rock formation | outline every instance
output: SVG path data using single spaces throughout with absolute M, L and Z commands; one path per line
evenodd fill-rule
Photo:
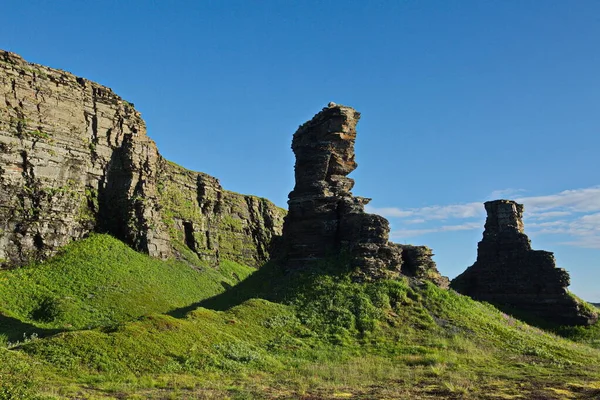
M 531 249 L 530 241 L 525 233 L 522 219 L 524 206 L 508 199 L 485 202 L 487 214 L 483 238 L 478 245 L 478 254 L 476 262 L 463 273 L 454 279 L 451 284 L 452 288 L 477 300 L 486 301 L 496 305 L 525 312 L 529 314 L 560 325 L 585 325 L 593 323 L 597 320 L 597 315 L 567 291 L 570 282 L 568 273 L 564 269 L 556 268 L 553 253 Z
M 266 200 L 225 191 L 216 179 L 201 173 L 188 171 L 163 159 L 158 152 L 155 143 L 147 136 L 144 122 L 132 105 L 115 94 L 110 89 L 63 71 L 28 63 L 14 53 L 0 51 L 0 211 L 0 265 L 18 265 L 49 256 L 62 246 L 93 231 L 109 232 L 137 249 L 162 258 L 177 256 L 193 263 L 216 263 L 222 257 L 256 266 L 267 260 L 271 239 L 280 235 L 285 212 Z
M 410 267 L 411 263 L 404 260 L 402 246 L 389 242 L 389 223 L 384 217 L 364 212 L 364 207 L 370 199 L 352 196 L 351 190 L 354 185 L 353 179 L 347 177 L 356 167 L 354 148 L 356 136 L 356 126 L 361 114 L 349 107 L 331 103 L 311 120 L 301 126 L 293 136 L 292 149 L 296 156 L 294 189 L 289 195 L 289 209 L 285 220 L 283 238 L 287 268 L 300 268 L 314 261 L 342 253 L 349 255 L 358 280 L 367 280 L 398 277 L 403 271 L 403 264 Z M 426 260 L 415 258 L 412 262 L 412 270 L 406 270 L 407 274 L 420 277 L 440 277 L 429 254 Z M 421 251 L 406 251 L 404 256 L 428 254 L 421 247 Z
M 258 267 L 270 258 L 272 241 L 281 237 L 285 210 L 276 207 L 268 200 L 254 196 L 244 195 L 224 190 L 217 179 L 206 174 L 190 171 L 161 158 L 158 169 L 158 189 L 161 220 L 169 233 L 170 250 L 179 258 L 193 260 L 197 257 L 212 264 L 217 263 L 220 258 L 237 261 L 246 265 Z
M 430 248 L 426 246 L 419 246 L 404 244 L 394 244 L 402 249 L 402 274 L 406 276 L 429 280 L 441 287 L 448 288 L 450 283 L 448 278 L 441 275 L 437 269 L 436 264 L 432 258 L 434 254 Z

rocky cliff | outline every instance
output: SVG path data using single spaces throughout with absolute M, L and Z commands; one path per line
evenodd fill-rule
M 570 283 L 569 275 L 563 268 L 556 268 L 553 253 L 545 251 L 531 249 L 530 241 L 525 233 L 522 219 L 524 206 L 508 199 L 485 202 L 487 214 L 483 238 L 478 245 L 478 254 L 476 262 L 463 273 L 451 281 L 451 287 L 459 292 L 470 296 L 477 300 L 486 301 L 496 305 L 516 309 L 560 325 L 586 325 L 596 322 L 598 316 L 588 306 L 570 294 L 567 289 Z
M 446 280 L 440 276 L 431 257 L 431 251 L 424 247 L 409 246 L 405 249 L 400 245 L 389 242 L 389 223 L 384 217 L 364 212 L 364 207 L 370 199 L 352 196 L 351 190 L 355 181 L 347 177 L 356 167 L 354 148 L 356 137 L 356 126 L 361 114 L 349 107 L 331 103 L 299 128 L 293 136 L 292 147 L 296 157 L 294 190 L 289 194 L 289 210 L 285 220 L 283 238 L 287 268 L 297 269 L 323 258 L 341 253 L 349 255 L 357 280 L 368 280 L 397 277 L 401 274 L 431 279 L 442 285 L 448 284 Z
M 258 266 L 268 260 L 274 240 L 281 236 L 285 210 L 276 207 L 267 199 L 245 195 L 223 190 L 217 178 L 204 174 L 187 170 L 162 158 L 159 163 L 158 182 L 158 200 L 161 211 L 161 222 L 168 231 L 170 250 L 179 258 L 191 260 L 197 258 L 214 264 L 221 258 L 237 261 L 252 266 Z
M 266 200 L 225 191 L 216 179 L 204 174 L 188 171 L 165 160 L 159 154 L 155 144 L 147 135 L 144 121 L 132 105 L 115 94 L 110 89 L 63 71 L 29 63 L 13 53 L 0 51 L 0 260 L 3 265 L 18 265 L 47 257 L 69 242 L 96 230 L 110 233 L 141 251 L 163 258 L 174 256 L 189 260 L 192 264 L 206 263 L 215 264 L 222 257 L 256 266 L 268 259 L 271 238 L 280 235 L 285 212 Z

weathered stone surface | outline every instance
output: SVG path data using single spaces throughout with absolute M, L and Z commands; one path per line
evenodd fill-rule
M 58 248 L 95 230 L 109 232 L 137 249 L 162 258 L 179 256 L 193 263 L 200 261 L 217 262 L 220 256 L 256 266 L 267 259 L 271 238 L 280 234 L 284 212 L 268 201 L 224 191 L 216 179 L 203 174 L 185 170 L 166 161 L 159 154 L 155 144 L 146 134 L 145 123 L 133 106 L 103 86 L 63 71 L 28 63 L 13 53 L 0 51 L 0 265 L 18 265 L 53 254 Z
M 483 239 L 479 242 L 477 261 L 463 273 L 451 281 L 451 287 L 459 292 L 479 300 L 524 311 L 533 315 L 561 325 L 586 325 L 596 322 L 598 315 L 590 311 L 582 302 L 570 295 L 567 289 L 570 283 L 568 274 L 563 268 L 556 268 L 553 253 L 531 249 L 530 240 L 525 234 L 522 219 L 524 206 L 508 199 L 485 202 L 487 214 Z
M 285 210 L 278 208 L 266 199 L 236 193 L 224 190 L 217 179 L 205 174 L 187 170 L 163 159 L 159 163 L 159 178 L 158 189 L 162 223 L 167 227 L 171 244 L 176 256 L 192 261 L 197 258 L 210 264 L 217 263 L 220 258 L 233 260 L 252 266 L 259 266 L 269 258 L 271 243 L 273 239 L 281 236 Z
M 450 283 L 449 279 L 438 272 L 436 264 L 433 260 L 433 252 L 428 246 L 419 246 L 403 244 L 397 244 L 402 250 L 402 258 L 403 262 L 402 267 L 402 274 L 408 276 L 415 277 L 421 279 L 426 279 L 431 281 L 442 288 L 448 288 Z
M 389 223 L 384 217 L 364 212 L 364 207 L 370 199 L 352 196 L 351 190 L 354 185 L 353 179 L 347 177 L 356 167 L 354 148 L 356 136 L 356 126 L 361 114 L 352 108 L 331 103 L 327 107 L 299 128 L 293 137 L 292 148 L 296 156 L 295 173 L 296 186 L 289 196 L 289 210 L 285 220 L 283 238 L 287 268 L 301 268 L 308 263 L 343 252 L 349 254 L 358 280 L 367 280 L 398 277 L 402 271 L 403 259 L 402 246 L 389 242 Z M 414 257 L 412 276 L 439 275 L 431 258 L 426 263 Z M 422 273 L 420 269 L 433 268 L 426 273 Z M 407 254 L 417 254 L 408 250 Z

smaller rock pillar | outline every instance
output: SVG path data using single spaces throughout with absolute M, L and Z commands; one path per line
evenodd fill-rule
M 559 325 L 587 325 L 597 321 L 597 315 L 566 290 L 570 283 L 569 275 L 564 269 L 556 267 L 553 253 L 545 251 L 531 249 L 530 241 L 525 233 L 522 219 L 524 209 L 523 205 L 510 200 L 496 200 L 484 203 L 487 214 L 483 239 L 479 242 L 477 259 L 475 263 L 450 283 L 452 288 L 477 300 L 489 302 L 498 306 L 521 311 Z

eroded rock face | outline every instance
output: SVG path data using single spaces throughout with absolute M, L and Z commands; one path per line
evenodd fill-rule
M 160 157 L 154 142 L 148 138 L 144 121 L 134 107 L 105 87 L 63 71 L 28 63 L 16 54 L 0 51 L 0 264 L 15 266 L 47 257 L 62 246 L 95 230 L 109 232 L 140 250 L 157 257 L 179 256 L 195 264 L 203 260 L 216 264 L 220 256 L 257 266 L 267 259 L 271 238 L 281 234 L 284 212 L 268 201 L 224 191 L 216 179 L 175 166 Z
M 570 283 L 569 275 L 563 268 L 556 268 L 553 253 L 545 251 L 531 249 L 530 241 L 525 233 L 522 219 L 524 206 L 508 199 L 485 202 L 487 214 L 483 239 L 479 242 L 477 261 L 462 274 L 452 280 L 451 287 L 459 292 L 470 296 L 475 299 L 523 311 L 560 325 L 586 325 L 596 322 L 598 316 L 589 310 L 578 300 L 570 295 L 567 289 Z
M 448 288 L 450 283 L 448 278 L 440 274 L 437 269 L 436 264 L 433 260 L 433 252 L 428 246 L 419 246 L 403 244 L 397 244 L 402 250 L 402 274 L 408 276 L 429 280 L 443 288 Z
M 370 199 L 352 196 L 351 190 L 354 185 L 353 179 L 347 177 L 356 167 L 354 148 L 356 136 L 356 126 L 361 114 L 352 108 L 331 103 L 311 120 L 301 126 L 294 135 L 292 145 L 296 157 L 295 172 L 296 187 L 289 195 L 289 208 L 284 225 L 284 245 L 288 268 L 301 268 L 309 263 L 344 252 L 349 255 L 358 280 L 367 280 L 398 277 L 402 271 L 403 259 L 402 246 L 389 242 L 389 222 L 379 215 L 365 213 L 364 208 Z M 432 260 L 424 264 L 415 259 L 415 264 L 426 265 L 439 276 Z M 415 267 L 413 276 L 423 276 Z
M 258 267 L 270 258 L 272 243 L 281 236 L 285 210 L 278 208 L 266 199 L 254 196 L 244 195 L 224 190 L 217 179 L 204 173 L 190 171 L 161 158 L 158 168 L 158 190 L 161 222 L 167 227 L 172 250 L 177 257 L 192 261 L 197 258 L 210 264 L 216 264 L 221 259 L 233 260 L 248 265 Z

